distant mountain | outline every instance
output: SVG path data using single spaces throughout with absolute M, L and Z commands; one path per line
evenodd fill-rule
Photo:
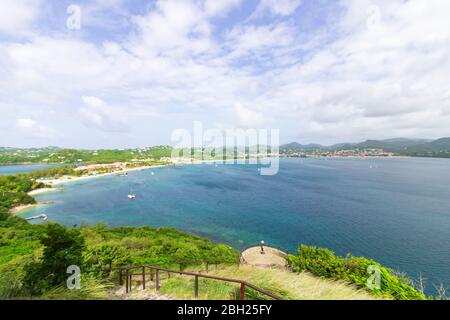
M 442 156 L 450 156 L 450 138 L 443 138 L 436 140 L 419 139 L 397 138 L 392 139 L 382 140 L 369 140 L 358 143 L 341 143 L 329 146 L 324 146 L 317 144 L 311 144 L 303 145 L 295 142 L 280 146 L 280 152 L 284 153 L 295 152 L 326 151 L 354 150 L 375 149 L 381 149 L 388 152 L 409 155 Z
M 308 151 L 321 150 L 327 148 L 318 144 L 310 144 L 304 145 L 294 142 L 293 143 L 287 144 L 280 146 L 280 150 L 297 152 L 298 151 Z
M 450 138 L 443 138 L 429 142 L 421 143 L 413 145 L 407 147 L 405 151 L 409 153 L 450 153 Z
M 359 149 L 382 149 L 389 152 L 407 152 L 408 148 L 419 144 L 425 144 L 431 141 L 428 140 L 418 139 L 395 138 L 397 139 L 379 140 L 368 140 L 364 142 L 360 143 L 354 145 L 354 148 Z

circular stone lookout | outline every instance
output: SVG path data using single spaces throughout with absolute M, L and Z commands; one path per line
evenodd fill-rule
M 241 253 L 241 263 L 254 266 L 268 268 L 285 268 L 287 265 L 287 254 L 277 249 L 265 246 L 264 247 L 264 251 L 262 251 L 260 246 L 247 249 Z

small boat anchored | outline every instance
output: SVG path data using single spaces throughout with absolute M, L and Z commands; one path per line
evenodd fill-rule
M 136 195 L 134 194 L 129 194 L 128 197 L 128 199 L 132 200 L 136 199 Z
M 45 222 L 48 218 L 49 217 L 45 214 L 39 214 L 41 215 L 32 216 L 25 219 L 27 221 L 35 220 L 38 219 L 43 219 Z
M 119 173 L 115 175 L 117 176 L 124 177 L 128 176 L 128 173 L 126 172 L 122 172 L 124 173 Z

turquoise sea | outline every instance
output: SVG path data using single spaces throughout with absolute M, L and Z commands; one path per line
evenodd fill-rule
M 66 184 L 64 190 L 40 195 L 37 200 L 50 203 L 28 212 L 24 216 L 46 213 L 51 220 L 67 225 L 105 223 L 111 226 L 142 225 L 173 227 L 242 248 L 260 241 L 294 252 L 299 243 L 330 248 L 342 256 L 348 253 L 370 257 L 413 278 L 421 274 L 425 277 L 428 291 L 433 292 L 433 284 L 443 283 L 450 288 L 450 159 L 399 158 L 387 159 L 281 159 L 279 173 L 274 176 L 260 176 L 256 165 L 221 165 L 201 164 L 178 167 L 165 167 L 129 173 L 128 177 L 110 176 Z M 127 196 L 130 192 L 138 195 L 135 201 L 128 200 Z

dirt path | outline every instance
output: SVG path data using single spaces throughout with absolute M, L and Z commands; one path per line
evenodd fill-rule
M 111 290 L 110 294 L 115 298 L 121 300 L 175 300 L 174 298 L 167 295 L 160 294 L 160 293 L 155 291 L 154 283 L 149 281 L 150 282 L 146 282 L 147 289 L 143 290 L 141 285 L 133 286 L 131 292 L 126 293 L 126 289 L 122 286 Z

